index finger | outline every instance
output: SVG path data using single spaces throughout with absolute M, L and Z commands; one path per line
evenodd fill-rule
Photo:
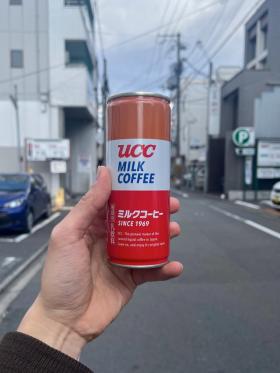
M 170 197 L 170 213 L 172 214 L 178 212 L 180 208 L 180 203 L 178 199 L 174 197 Z

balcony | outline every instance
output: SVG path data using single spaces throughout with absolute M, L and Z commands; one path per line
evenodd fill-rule
M 91 1 L 89 0 L 65 0 L 65 6 L 84 6 L 87 12 L 88 17 L 91 25 L 93 25 L 94 21 L 94 16 L 92 8 Z
M 55 79 L 53 79 L 53 85 L 50 92 L 51 100 L 52 105 L 68 108 L 83 108 L 85 111 L 85 116 L 96 117 L 96 106 L 94 97 L 94 87 L 92 78 L 89 73 L 86 66 L 81 64 L 74 66 L 61 68 L 55 74 Z
M 86 37 L 88 48 L 93 60 L 94 58 L 94 50 L 92 46 L 95 45 L 94 40 L 94 15 L 92 7 L 91 0 L 64 0 L 64 4 L 67 11 L 65 14 L 69 18 L 71 17 L 74 22 L 74 18 L 78 16 L 79 20 L 79 23 L 81 23 L 81 29 L 83 29 L 84 34 Z M 72 25 L 72 22 L 67 24 Z

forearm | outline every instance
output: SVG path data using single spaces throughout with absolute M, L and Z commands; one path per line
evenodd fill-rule
M 49 318 L 41 308 L 35 302 L 23 318 L 18 328 L 18 332 L 23 333 L 37 339 L 51 347 L 75 359 L 79 357 L 86 341 L 80 336 L 68 327 Z
M 0 344 L 0 373 L 13 372 L 37 373 L 41 372 L 48 373 L 55 372 L 64 373 L 84 372 L 88 373 L 92 371 L 79 363 L 77 359 L 86 343 L 84 339 L 70 328 L 50 318 L 46 313 L 37 298 L 22 320 L 16 332 L 6 334 Z
M 30 336 L 17 332 L 6 334 L 0 344 L 0 369 L 1 373 L 11 373 L 9 372 L 18 373 L 38 373 L 42 372 L 47 373 L 53 373 L 57 372 L 62 373 L 91 373 L 92 371 L 74 359 L 38 340 Z

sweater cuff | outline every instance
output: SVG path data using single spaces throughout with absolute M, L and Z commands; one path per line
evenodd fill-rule
M 32 373 L 36 372 L 55 373 L 93 373 L 86 366 L 59 351 L 32 337 L 19 332 L 13 332 L 5 335 L 0 344 L 0 372 L 19 372 Z

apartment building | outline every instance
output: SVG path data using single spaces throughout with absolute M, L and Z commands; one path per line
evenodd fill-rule
M 259 160 L 261 152 L 266 158 L 277 158 L 280 148 L 280 129 L 279 125 L 280 111 L 279 107 L 280 87 L 280 51 L 279 47 L 280 33 L 279 19 L 280 15 L 280 2 L 273 0 L 266 0 L 249 19 L 245 26 L 244 45 L 245 43 L 244 64 L 243 69 L 222 87 L 221 104 L 220 132 L 217 140 L 220 144 L 219 148 L 210 145 L 210 158 L 217 159 L 217 154 L 221 161 L 217 170 L 216 162 L 211 162 L 209 184 L 211 192 L 216 191 L 225 192 L 230 199 L 240 199 L 267 198 L 274 183 L 279 180 L 280 168 L 280 163 L 274 162 L 264 168 Z M 254 149 L 255 155 L 248 157 L 243 157 L 237 154 L 232 139 L 232 132 L 241 127 L 252 128 L 255 134 L 256 142 Z M 273 150 L 278 153 L 272 154 Z
M 92 0 L 1 0 L 0 5 L 0 44 L 1 48 L 0 73 L 0 172 L 14 172 L 31 169 L 35 172 L 42 173 L 53 196 L 62 185 L 72 194 L 80 194 L 87 190 L 90 182 L 94 178 L 97 161 L 96 131 L 97 125 L 97 64 L 95 51 L 94 12 Z M 48 146 L 67 147 L 67 142 L 61 142 L 62 138 L 70 141 L 70 157 L 67 156 L 67 148 L 50 157 L 34 158 L 27 156 L 26 144 L 32 139 L 39 149 Z M 51 170 L 52 157 L 58 161 L 66 158 L 67 172 Z

